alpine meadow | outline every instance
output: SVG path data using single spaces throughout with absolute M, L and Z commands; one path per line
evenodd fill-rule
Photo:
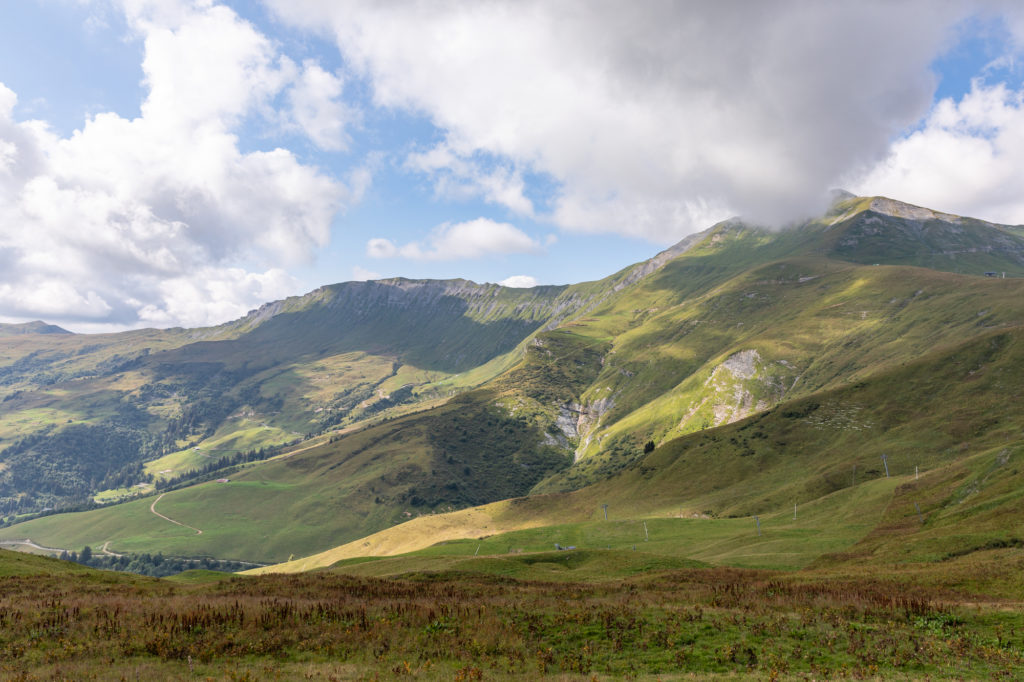
M 262 307 L 237 321 L 211 328 L 82 335 L 41 323 L 3 327 L 3 544 L 9 548 L 62 556 L 65 562 L 3 551 L 5 676 L 116 679 L 123 675 L 164 676 L 460 679 L 725 676 L 730 677 L 1014 677 L 1023 670 L 1024 468 L 1020 403 L 1024 382 L 1024 230 L 940 213 L 890 200 L 841 194 L 825 216 L 779 231 L 728 220 L 601 281 L 521 290 L 456 281 L 385 280 L 335 285 Z M 133 570 L 171 579 L 132 577 L 95 568 Z
M 0 0 L 0 681 L 759 682 L 1024 680 L 1024 3 L 1001 0 L 610 0 Z

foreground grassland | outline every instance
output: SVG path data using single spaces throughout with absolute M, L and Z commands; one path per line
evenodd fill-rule
M 1024 672 L 1024 619 L 1019 582 L 1024 552 L 1013 549 L 986 552 L 933 567 L 910 566 L 862 575 L 832 571 L 789 573 L 723 568 L 683 568 L 599 583 L 523 581 L 477 573 L 410 574 L 398 579 L 362 578 L 333 573 L 220 578 L 203 573 L 187 574 L 172 582 L 68 568 L 49 559 L 0 555 L 0 659 L 3 679 L 145 679 L 498 680 L 512 678 L 575 680 L 640 679 L 1019 679 Z

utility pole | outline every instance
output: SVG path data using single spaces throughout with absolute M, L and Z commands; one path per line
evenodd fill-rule
M 886 454 L 883 453 L 881 457 L 885 469 L 885 473 L 887 478 L 889 477 L 889 472 L 887 464 L 887 458 Z
M 608 521 L 608 504 L 603 504 L 602 506 L 604 513 L 604 520 Z
M 759 517 L 755 515 L 754 517 L 756 524 L 757 531 L 757 535 L 760 536 L 761 534 L 760 526 Z
M 795 521 L 797 517 L 797 505 L 798 504 L 794 503 L 793 518 Z
M 645 541 L 649 541 L 649 536 L 648 531 L 645 520 L 643 523 L 643 527 L 645 532 Z

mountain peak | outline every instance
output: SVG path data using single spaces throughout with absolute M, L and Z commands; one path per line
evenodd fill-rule
M 0 323 L 0 336 L 9 336 L 29 334 L 72 334 L 72 332 L 55 325 L 49 324 L 40 320 L 29 322 L 8 324 Z

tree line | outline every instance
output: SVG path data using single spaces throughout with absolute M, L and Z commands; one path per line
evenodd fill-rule
M 95 553 L 88 544 L 79 552 L 62 552 L 58 558 L 94 568 L 139 574 L 156 577 L 165 577 L 192 569 L 200 569 L 227 572 L 235 572 L 255 567 L 255 563 L 215 559 L 210 557 L 193 558 L 164 556 L 161 552 L 154 554 L 147 553 L 119 554 Z

